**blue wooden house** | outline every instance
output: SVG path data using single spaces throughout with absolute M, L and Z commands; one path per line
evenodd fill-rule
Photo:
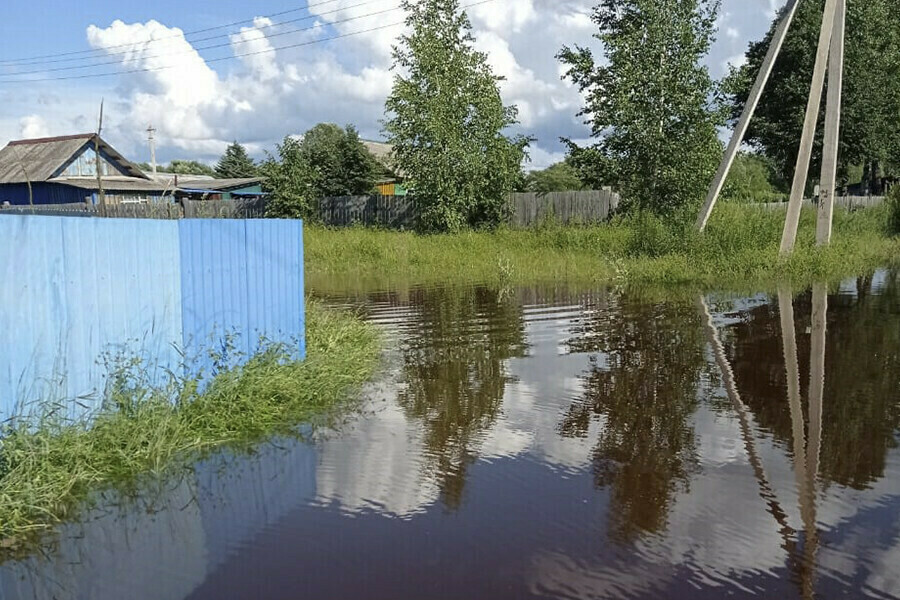
M 97 175 L 98 163 L 103 189 L 107 204 L 114 204 L 158 201 L 175 190 L 165 183 L 152 179 L 98 136 L 90 133 L 77 135 L 14 141 L 0 151 L 0 205 L 12 205 L 85 203 L 94 204 L 98 202 L 99 188 Z M 97 149 L 100 155 L 97 161 Z

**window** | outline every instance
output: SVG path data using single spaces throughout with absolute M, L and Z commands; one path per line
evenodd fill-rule
M 72 177 L 87 176 L 97 176 L 97 170 L 96 155 L 93 148 L 88 148 L 73 162 L 67 167 L 62 176 Z M 100 159 L 101 176 L 118 175 L 119 171 L 105 159 Z

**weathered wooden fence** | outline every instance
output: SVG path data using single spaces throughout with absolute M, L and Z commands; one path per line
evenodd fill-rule
M 580 224 L 604 222 L 617 210 L 620 196 L 609 189 L 605 190 L 558 192 L 544 194 L 534 193 L 518 193 L 510 195 L 510 224 L 515 227 L 529 227 L 549 221 L 565 224 Z
M 409 196 L 358 196 L 330 197 L 320 200 L 319 211 L 319 221 L 327 226 L 340 227 L 356 225 L 384 227 L 394 229 L 407 229 L 415 227 L 416 217 L 416 208 L 414 200 Z
M 835 207 L 846 209 L 868 208 L 878 206 L 884 203 L 885 198 L 881 196 L 846 196 L 835 198 Z M 788 202 L 778 202 L 774 203 L 760 203 L 755 205 L 766 210 L 784 210 L 788 206 Z M 811 199 L 805 199 L 802 206 L 808 207 L 815 206 L 816 202 Z
M 176 202 L 137 204 L 120 204 L 103 206 L 78 203 L 4 207 L 0 208 L 0 214 L 13 214 L 57 216 L 129 218 L 171 219 L 194 218 L 230 218 L 241 219 L 264 218 L 266 205 L 264 199 L 210 201 L 180 200 Z
M 619 201 L 619 195 L 608 190 L 560 192 L 543 194 L 537 193 L 517 193 L 509 195 L 509 224 L 515 227 L 527 227 L 550 221 L 566 224 L 580 224 L 606 221 L 616 211 Z M 347 196 L 323 198 L 320 202 L 319 219 L 325 225 L 339 227 L 356 225 L 375 226 L 398 229 L 415 227 L 417 214 L 415 199 L 411 196 Z

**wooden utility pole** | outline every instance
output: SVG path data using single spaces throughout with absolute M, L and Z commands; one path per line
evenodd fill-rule
M 825 136 L 817 226 L 817 244 L 821 246 L 830 243 L 832 225 L 840 131 L 842 79 L 844 56 L 846 10 L 846 0 L 825 0 L 825 4 L 803 127 L 780 248 L 782 254 L 790 254 L 794 248 L 808 175 L 825 80 L 827 71 L 829 88 L 826 112 Z M 697 220 L 697 229 L 703 231 L 707 224 L 775 63 L 797 9 L 800 0 L 789 0 L 757 77 L 744 109 Z
M 147 130 L 148 134 L 148 139 L 150 151 L 150 162 L 152 174 L 157 175 L 156 151 L 155 140 L 155 134 L 156 130 L 151 123 L 151 125 L 149 125 Z
M 104 101 L 101 99 L 97 133 L 95 137 L 95 159 L 96 173 L 98 188 L 98 202 L 103 212 L 106 204 L 102 178 L 100 150 L 99 142 L 102 130 Z
M 27 187 L 28 191 L 29 205 L 33 211 L 34 206 L 33 197 L 33 192 L 31 179 L 25 166 L 17 147 L 14 147 L 14 151 L 21 170 L 26 180 Z
M 819 113 L 834 25 L 834 19 L 837 0 L 826 0 L 817 51 L 814 69 L 800 145 L 783 233 L 780 250 L 782 254 L 788 254 L 792 252 L 795 243 L 802 203 L 807 182 L 812 150 Z
M 740 118 L 735 128 L 730 141 L 718 170 L 708 192 L 706 200 L 697 221 L 697 228 L 702 232 L 705 228 L 724 185 L 750 123 L 772 71 L 798 7 L 800 0 L 789 0 L 789 4 L 785 7 L 783 16 L 774 34 L 773 39 L 747 100 Z
M 838 147 L 840 132 L 841 102 L 843 75 L 846 8 L 846 0 L 837 0 L 837 4 L 829 60 L 828 86 L 824 138 L 824 143 L 817 222 L 817 246 L 829 245 L 831 239 L 834 201 L 836 193 L 836 181 L 838 158 Z

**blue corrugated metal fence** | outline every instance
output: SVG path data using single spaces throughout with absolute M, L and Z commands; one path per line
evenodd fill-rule
M 288 345 L 298 359 L 305 354 L 303 283 L 302 227 L 301 221 L 98 219 L 75 219 L 66 217 L 6 215 L 0 221 L 0 238 L 3 242 L 0 275 L 0 419 L 46 407 L 48 402 L 60 402 L 73 417 L 101 405 L 110 368 L 116 358 L 139 359 L 150 384 L 162 383 L 168 371 L 209 375 L 215 368 L 214 356 L 229 348 L 228 365 L 257 353 L 261 339 Z

